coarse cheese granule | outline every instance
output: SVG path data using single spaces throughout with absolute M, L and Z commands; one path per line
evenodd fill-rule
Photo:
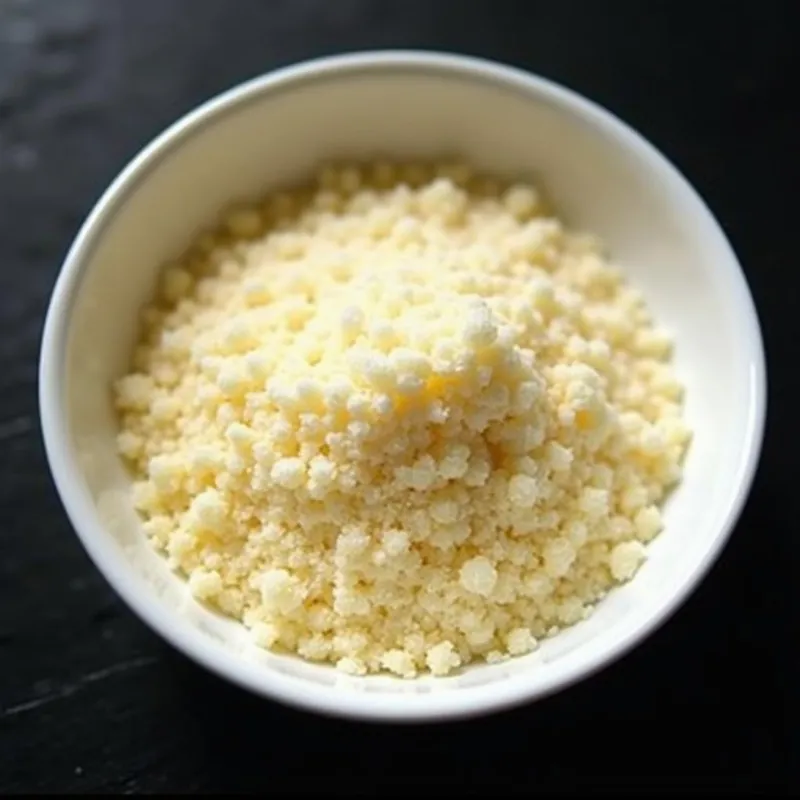
M 136 475 L 133 497 L 151 541 L 187 579 L 193 596 L 244 622 L 258 645 L 333 664 L 353 675 L 387 671 L 403 677 L 445 675 L 479 659 L 492 663 L 534 650 L 539 640 L 583 618 L 611 587 L 634 576 L 662 525 L 658 504 L 677 479 L 690 434 L 681 419 L 681 387 L 669 367 L 670 337 L 654 326 L 642 301 L 590 237 L 569 232 L 546 209 L 535 187 L 476 179 L 464 165 L 381 165 L 323 169 L 316 184 L 232 210 L 218 231 L 200 237 L 183 259 L 165 270 L 159 298 L 143 312 L 143 332 L 131 373 L 118 381 L 114 398 L 122 420 L 118 447 Z

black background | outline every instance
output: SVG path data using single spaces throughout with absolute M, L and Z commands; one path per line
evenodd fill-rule
M 798 48 L 800 10 L 797 3 L 570 2 L 309 0 L 0 0 L 0 793 L 43 791 L 177 792 L 320 789 L 337 794 L 409 789 L 535 791 L 618 786 L 798 789 L 788 758 L 797 754 L 796 728 L 790 731 L 788 683 L 799 664 L 790 647 L 796 603 L 797 528 L 793 489 L 798 410 L 792 408 L 798 257 Z M 759 309 L 769 361 L 770 407 L 764 455 L 752 496 L 729 547 L 708 580 L 673 620 L 628 658 L 570 691 L 536 705 L 479 721 L 416 729 L 367 726 L 321 719 L 253 698 L 204 673 L 157 639 L 121 603 L 85 557 L 65 517 L 47 471 L 38 424 L 36 369 L 43 314 L 61 259 L 83 216 L 128 158 L 172 120 L 216 92 L 275 66 L 321 54 L 375 47 L 424 47 L 487 56 L 531 69 L 591 96 L 638 128 L 680 167 L 712 206 L 740 256 Z

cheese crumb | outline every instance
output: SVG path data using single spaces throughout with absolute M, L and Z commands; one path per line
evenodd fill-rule
M 535 479 L 527 475 L 519 474 L 513 476 L 509 482 L 509 498 L 512 504 L 524 508 L 532 509 L 537 497 L 537 487 Z
M 416 676 L 417 670 L 414 659 L 406 650 L 395 649 L 385 652 L 381 659 L 381 665 L 390 672 L 404 678 L 412 678 Z
M 663 525 L 659 503 L 679 477 L 691 434 L 681 418 L 682 388 L 670 369 L 671 338 L 652 323 L 643 302 L 592 237 L 568 230 L 549 212 L 537 187 L 520 182 L 509 186 L 473 173 L 466 165 L 381 164 L 326 166 L 312 185 L 237 207 L 165 271 L 152 305 L 145 309 L 131 370 L 112 387 L 120 424 L 117 447 L 135 476 L 132 500 L 153 546 L 187 579 L 190 593 L 249 627 L 254 644 L 332 665 L 353 676 L 384 672 L 407 679 L 423 674 L 449 675 L 474 662 L 495 663 L 536 650 L 539 641 L 584 618 L 613 586 L 634 576 Z
M 507 641 L 508 651 L 510 655 L 521 655 L 533 651 L 539 645 L 528 629 L 524 628 L 518 628 L 513 630 L 508 634 Z
M 272 608 L 282 613 L 289 613 L 296 610 L 303 602 L 303 591 L 299 580 L 283 569 L 272 569 L 262 575 L 259 582 L 262 602 L 265 608 Z
M 611 552 L 610 559 L 610 567 L 611 573 L 615 580 L 620 581 L 630 580 L 646 557 L 646 551 L 643 545 L 637 541 L 630 541 L 621 543 L 616 545 Z
M 449 641 L 445 641 L 436 645 L 429 650 L 426 657 L 426 663 L 433 675 L 446 675 L 460 666 L 461 662 L 461 658 L 455 650 L 453 644 Z
M 192 595 L 198 599 L 203 600 L 217 596 L 222 590 L 223 585 L 219 573 L 213 570 L 207 570 L 200 568 L 191 573 L 189 580 L 189 587 Z
M 482 556 L 476 556 L 465 563 L 460 569 L 460 584 L 467 592 L 488 597 L 493 591 L 497 581 L 497 572 L 489 560 Z
M 357 659 L 345 657 L 338 660 L 336 664 L 337 669 L 347 674 L 357 676 L 365 675 L 367 671 L 366 667 L 363 662 Z
M 271 472 L 271 476 L 275 483 L 285 489 L 296 489 L 304 482 L 305 476 L 305 463 L 300 458 L 294 457 L 289 457 L 278 460 L 273 466 Z

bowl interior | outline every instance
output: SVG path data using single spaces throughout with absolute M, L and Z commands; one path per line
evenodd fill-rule
M 358 61 L 310 72 L 301 70 L 249 86 L 181 124 L 168 141 L 150 149 L 130 168 L 96 213 L 73 251 L 61 311 L 69 316 L 60 356 L 64 423 L 73 492 L 80 494 L 87 517 L 75 522 L 90 550 L 123 595 L 167 632 L 179 630 L 206 649 L 218 668 L 257 686 L 279 673 L 301 693 L 335 684 L 342 693 L 413 697 L 472 691 L 508 680 L 530 696 L 598 664 L 621 644 L 628 643 L 683 592 L 726 534 L 730 513 L 743 486 L 757 426 L 759 336 L 745 287 L 730 249 L 707 211 L 682 179 L 640 139 L 591 105 L 550 86 L 486 68 L 481 73 L 445 62 L 387 62 L 370 66 Z M 544 644 L 537 653 L 506 664 L 475 668 L 456 678 L 405 682 L 387 678 L 351 679 L 326 669 L 250 649 L 240 627 L 198 606 L 145 540 L 128 496 L 129 480 L 115 452 L 115 421 L 109 402 L 109 382 L 124 371 L 135 334 L 139 308 L 152 290 L 158 265 L 177 254 L 232 199 L 250 196 L 307 173 L 321 157 L 430 156 L 456 152 L 491 172 L 532 176 L 543 184 L 567 224 L 600 234 L 632 283 L 641 288 L 657 317 L 675 335 L 677 372 L 688 388 L 686 415 L 694 433 L 682 484 L 666 506 L 666 529 L 650 547 L 650 557 L 635 580 L 608 597 L 591 618 Z

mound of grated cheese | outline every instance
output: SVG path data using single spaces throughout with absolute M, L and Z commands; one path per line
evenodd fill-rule
M 477 659 L 492 662 L 529 652 L 539 640 L 585 617 L 610 588 L 633 577 L 662 524 L 658 504 L 677 479 L 690 432 L 681 420 L 681 388 L 669 367 L 670 337 L 653 325 L 639 293 L 628 287 L 591 237 L 568 232 L 545 209 L 534 187 L 474 178 L 465 166 L 379 165 L 325 168 L 312 185 L 230 212 L 221 229 L 200 238 L 181 262 L 165 270 L 160 299 L 144 311 L 143 338 L 135 352 L 133 372 L 117 382 L 114 395 L 121 417 L 120 450 L 136 472 L 135 501 L 152 542 L 187 579 L 193 595 L 244 622 L 258 645 L 361 674 L 388 671 L 400 676 L 445 675 Z

